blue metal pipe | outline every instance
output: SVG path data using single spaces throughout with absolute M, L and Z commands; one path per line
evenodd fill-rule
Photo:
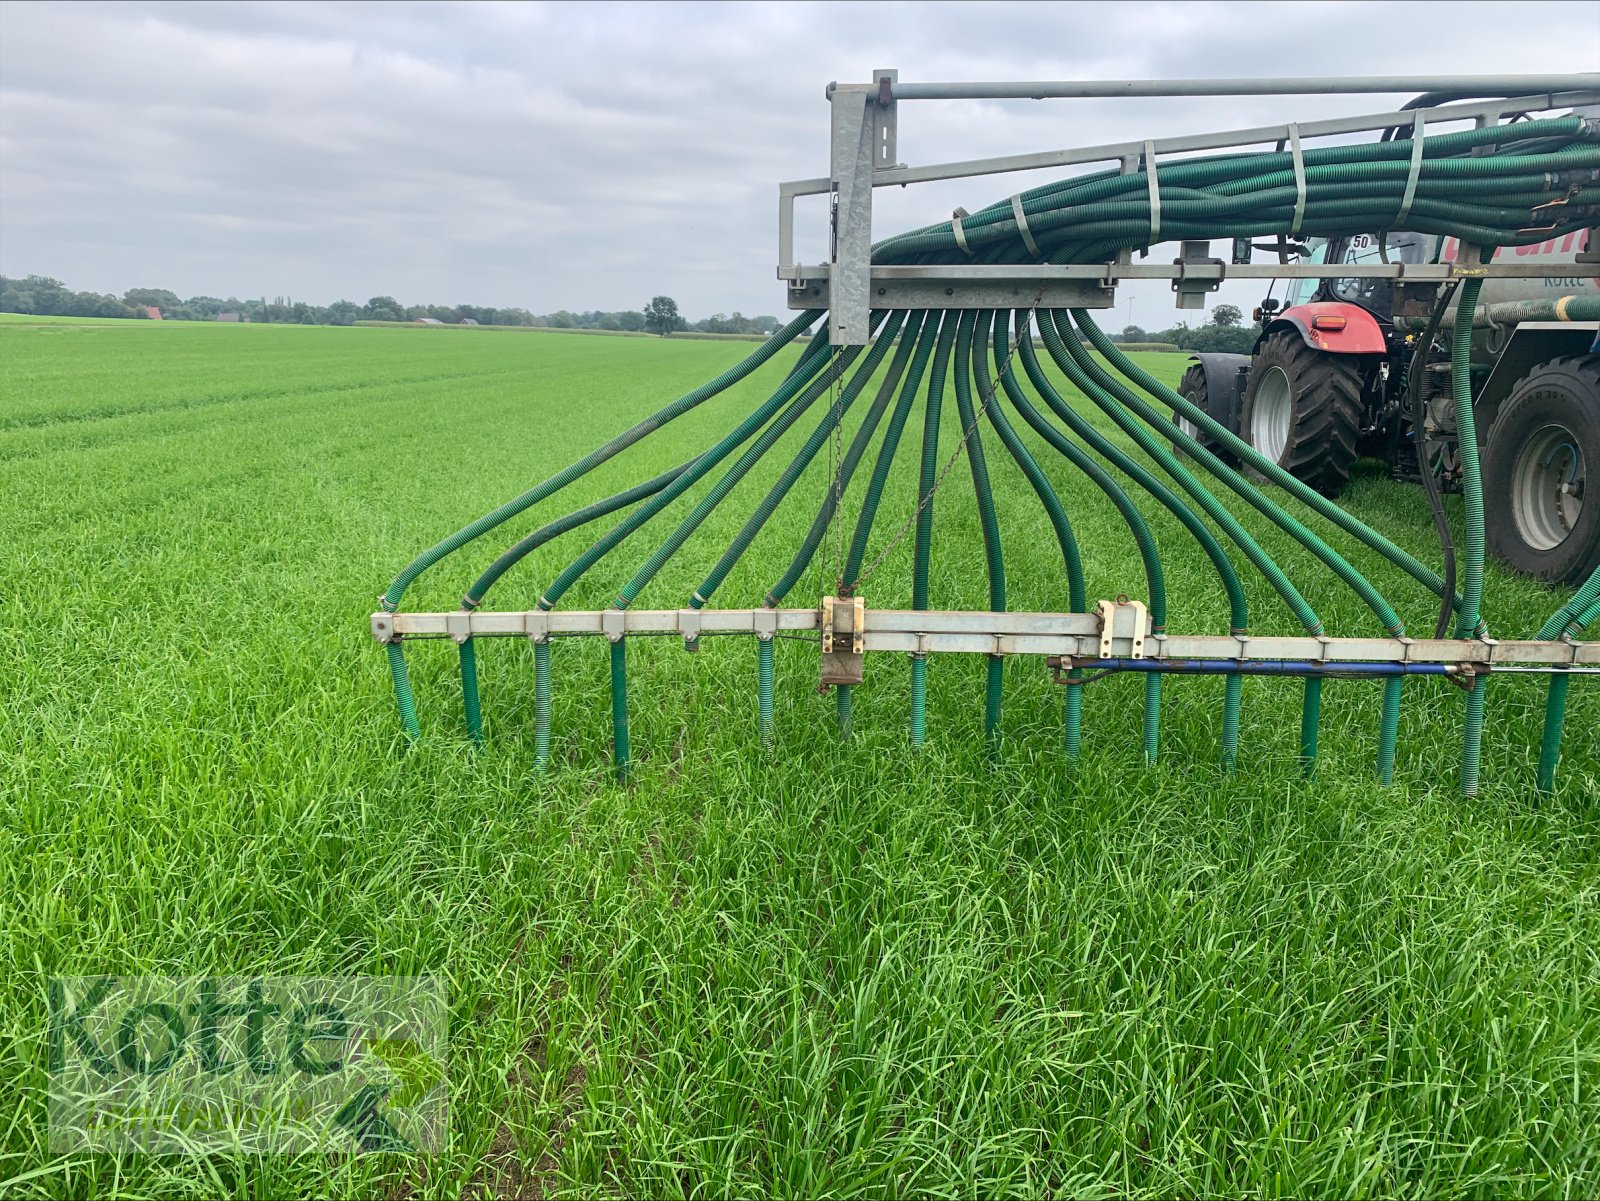
M 1181 674 L 1272 675 L 1307 677 L 1386 677 L 1408 675 L 1450 675 L 1453 665 L 1441 663 L 1412 663 L 1390 662 L 1262 660 L 1133 659 L 1123 658 L 1097 659 L 1081 658 L 1072 661 L 1072 666 L 1095 671 L 1137 671 Z

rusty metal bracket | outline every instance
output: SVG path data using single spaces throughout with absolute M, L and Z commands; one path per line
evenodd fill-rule
M 865 615 L 863 598 L 824 596 L 821 606 L 821 685 L 825 687 L 858 685 L 864 679 Z
M 1131 600 L 1124 594 L 1120 594 L 1115 601 L 1102 599 L 1096 602 L 1096 612 L 1099 618 L 1098 655 L 1101 659 L 1114 658 L 1114 641 L 1117 636 L 1118 614 L 1124 611 L 1130 612 L 1133 618 L 1130 633 L 1130 650 L 1127 658 L 1140 659 L 1145 658 L 1145 643 L 1149 627 L 1147 607 L 1143 603 Z

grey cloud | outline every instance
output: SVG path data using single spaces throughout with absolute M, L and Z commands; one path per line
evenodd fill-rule
M 167 286 L 184 293 L 289 295 L 319 301 L 387 293 L 412 301 L 519 304 L 532 309 L 633 307 L 658 290 L 675 294 L 687 312 L 778 312 L 783 295 L 772 274 L 777 181 L 820 174 L 826 167 L 825 83 L 896 65 L 907 78 L 1037 78 L 1596 69 L 1600 35 L 1594 4 L 1454 4 L 1448 18 L 1430 4 L 396 4 L 12 3 L 0 7 L 0 270 L 54 274 L 83 289 Z M 907 105 L 901 119 L 902 158 L 924 162 L 1328 115 L 1369 101 L 1306 99 Z M 880 231 L 937 219 L 959 202 L 973 208 L 1037 180 L 1019 176 L 880 192 Z M 822 207 L 806 208 L 805 251 L 820 254 Z M 1162 294 L 1140 292 L 1139 320 L 1164 323 Z

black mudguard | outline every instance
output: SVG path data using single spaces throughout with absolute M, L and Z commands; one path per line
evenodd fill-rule
M 1250 365 L 1251 359 L 1247 354 L 1219 353 L 1192 353 L 1189 359 L 1200 364 L 1205 376 L 1209 415 L 1237 436 L 1245 377 L 1239 370 Z

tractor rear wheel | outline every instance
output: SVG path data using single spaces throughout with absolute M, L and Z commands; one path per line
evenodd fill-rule
M 1518 570 L 1558 584 L 1578 585 L 1600 565 L 1600 499 L 1584 498 L 1589 474 L 1600 469 L 1600 355 L 1561 357 L 1540 365 L 1515 384 L 1502 406 L 1485 442 L 1483 469 L 1486 535 L 1490 552 Z
M 1356 453 L 1362 407 L 1362 361 L 1357 357 L 1325 353 L 1307 345 L 1296 330 L 1280 330 L 1265 338 L 1255 355 L 1241 410 L 1240 435 L 1260 453 L 1326 496 L 1336 496 L 1347 482 Z

